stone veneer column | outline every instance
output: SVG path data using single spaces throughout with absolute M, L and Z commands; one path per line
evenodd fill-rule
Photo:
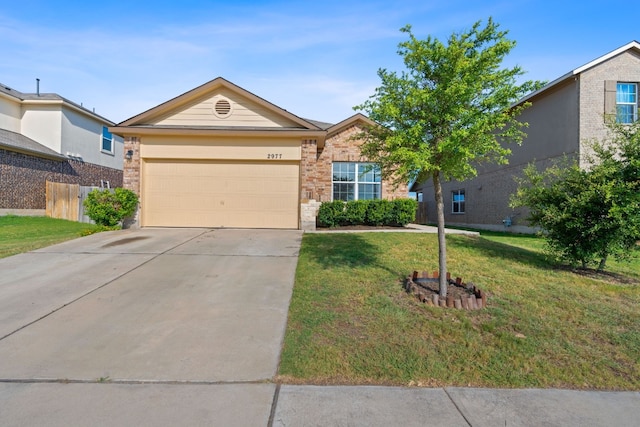
M 140 197 L 140 183 L 141 163 L 139 146 L 140 148 L 140 138 L 133 136 L 127 136 L 124 140 L 124 154 L 125 156 L 123 166 L 123 187 L 132 191 Z M 123 224 L 123 228 L 139 228 L 140 226 L 139 220 L 140 216 L 140 200 L 138 207 L 134 216 Z M 126 158 L 126 153 L 130 150 L 134 151 L 132 157 L 130 160 Z
M 320 203 L 316 201 L 316 175 L 317 153 L 317 140 L 303 140 L 301 146 L 300 177 L 300 229 L 305 230 L 315 230 L 316 226 L 316 221 L 317 211 Z

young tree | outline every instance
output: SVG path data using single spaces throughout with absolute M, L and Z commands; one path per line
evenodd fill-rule
M 396 183 L 433 179 L 437 212 L 440 280 L 439 285 L 440 296 L 445 297 L 447 293 L 446 270 L 446 249 L 442 181 L 452 179 L 463 180 L 477 175 L 476 164 L 485 161 L 505 162 L 511 151 L 503 146 L 504 142 L 522 142 L 524 124 L 515 119 L 527 104 L 511 107 L 522 96 L 540 87 L 540 83 L 531 81 L 517 84 L 515 80 L 525 72 L 519 67 L 501 68 L 502 61 L 516 43 L 506 38 L 507 32 L 498 30 L 498 25 L 490 18 L 484 27 L 477 21 L 468 32 L 451 35 L 446 44 L 430 36 L 425 40 L 416 39 L 409 25 L 400 30 L 409 35 L 409 40 L 399 44 L 398 54 L 403 57 L 406 70 L 399 74 L 382 68 L 377 72 L 382 84 L 370 99 L 354 109 L 362 110 L 381 126 L 369 129 L 361 135 L 363 139 L 362 154 L 380 166 L 382 175 L 394 179 Z
M 530 208 L 529 220 L 532 225 L 541 227 L 549 248 L 559 260 L 587 268 L 589 264 L 598 263 L 597 270 L 604 271 L 609 255 L 624 259 L 633 252 L 640 237 L 640 122 L 631 126 L 609 123 L 611 139 L 591 144 L 593 154 L 586 156 L 588 167 L 583 170 L 576 162 L 568 165 L 563 162 L 539 172 L 533 164 L 525 169 L 523 178 L 518 179 L 518 190 L 512 197 L 512 207 L 525 206 Z

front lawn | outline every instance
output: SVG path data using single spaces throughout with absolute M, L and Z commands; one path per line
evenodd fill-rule
M 97 230 L 97 226 L 89 224 L 45 217 L 29 217 L 8 215 L 10 216 L 0 216 L 0 258 L 34 250 L 67 240 L 73 239 Z
M 279 373 L 279 381 L 287 383 L 345 384 L 380 384 L 438 386 L 518 387 L 640 390 L 640 262 L 637 257 L 631 264 L 610 263 L 612 275 L 586 275 L 552 267 L 542 253 L 542 241 L 534 237 L 490 233 L 480 236 L 451 235 L 447 237 L 450 273 L 478 285 L 489 293 L 489 307 L 481 311 L 462 311 L 425 306 L 402 290 L 402 279 L 415 270 L 437 270 L 437 235 L 401 233 L 363 233 L 358 234 L 306 234 L 303 239 Z

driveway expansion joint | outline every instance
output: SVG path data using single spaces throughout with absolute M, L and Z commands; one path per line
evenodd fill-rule
M 277 383 L 274 393 L 274 395 L 271 407 L 270 415 L 268 420 L 267 427 L 272 427 L 274 422 L 275 415 L 277 408 L 278 400 L 280 392 L 280 389 L 281 385 Z
M 449 393 L 447 389 L 443 387 L 443 390 L 458 412 L 469 426 L 472 427 L 472 423 L 470 421 L 465 415 L 457 403 L 452 397 Z

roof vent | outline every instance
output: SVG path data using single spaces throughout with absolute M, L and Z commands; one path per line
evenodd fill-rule
M 231 111 L 231 105 L 229 101 L 225 99 L 220 99 L 215 103 L 214 110 L 215 114 L 219 117 L 224 118 L 230 115 Z

